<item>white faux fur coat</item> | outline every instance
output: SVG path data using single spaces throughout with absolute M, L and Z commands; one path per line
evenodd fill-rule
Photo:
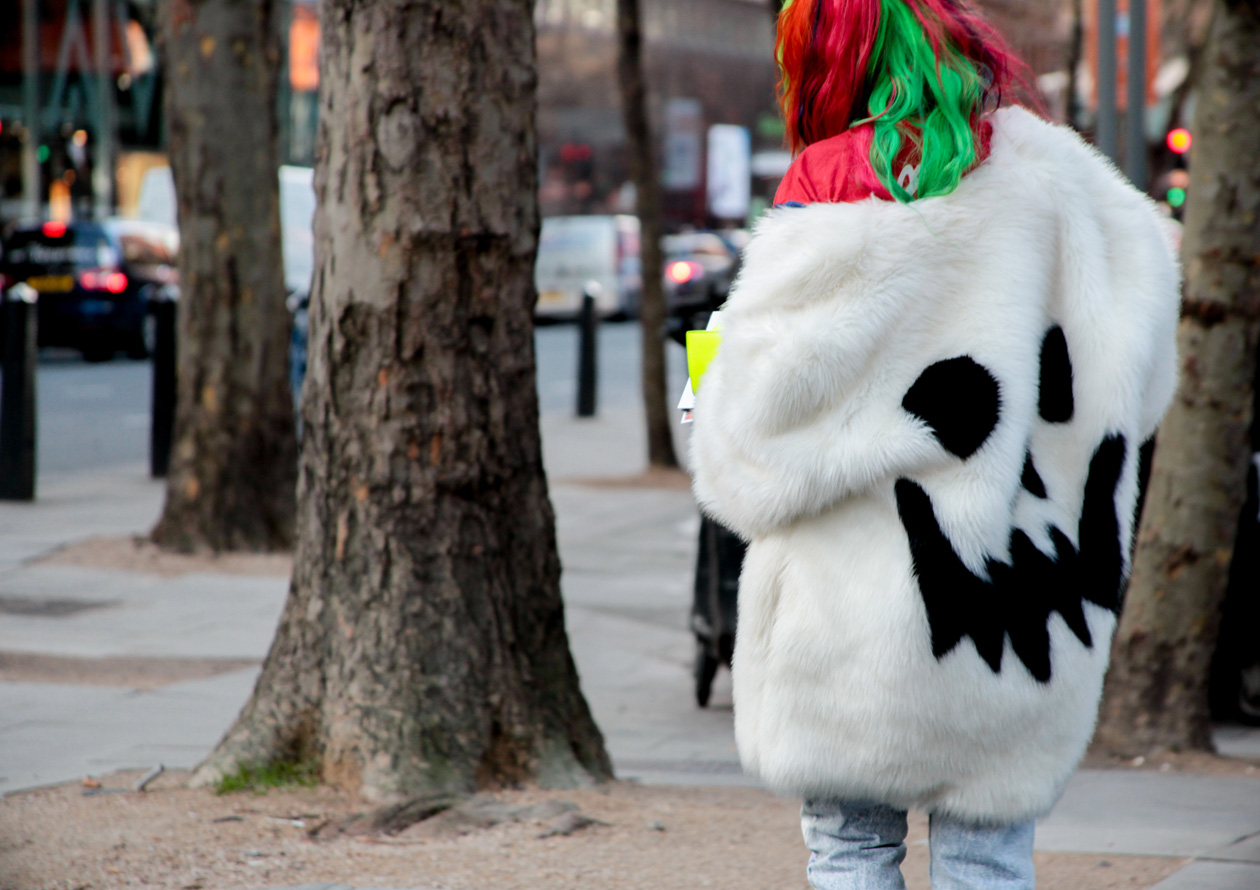
M 751 542 L 741 578 L 733 671 L 736 736 L 743 764 L 772 787 L 813 797 L 875 800 L 978 820 L 1014 822 L 1040 815 L 1053 805 L 1091 736 L 1112 635 L 1129 569 L 1140 460 L 1175 390 L 1179 270 L 1156 208 L 1076 135 L 1017 108 L 996 112 L 991 154 L 952 194 L 904 205 L 879 200 L 778 208 L 759 224 L 723 316 L 724 340 L 697 396 L 691 456 L 701 508 Z

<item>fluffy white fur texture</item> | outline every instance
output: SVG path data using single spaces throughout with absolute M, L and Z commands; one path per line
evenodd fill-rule
M 744 765 L 774 788 L 817 797 L 874 799 L 979 820 L 1020 821 L 1052 807 L 1092 733 L 1115 618 L 1110 611 L 1085 603 L 1094 645 L 1085 647 L 1056 612 L 1050 615 L 1052 679 L 1035 681 L 1006 642 L 1001 672 L 992 672 L 967 636 L 938 662 L 893 491 L 897 478 L 910 478 L 929 494 L 940 525 L 967 566 L 983 578 L 986 557 L 1007 560 L 1011 527 L 1023 528 L 1041 551 L 1054 554 L 1045 526 L 1052 521 L 1075 543 L 1089 460 L 1106 435 L 1124 434 L 1129 451 L 1115 499 L 1127 555 L 1137 488 L 1137 449 L 1155 430 L 1175 390 L 1179 271 L 1156 208 L 1073 133 L 1016 108 L 996 112 L 991 156 L 950 195 L 903 205 L 879 201 L 774 210 L 759 226 L 724 314 L 724 340 L 698 395 L 691 449 L 696 494 L 704 510 L 752 542 L 741 578 L 734 678 L 736 736 Z M 945 450 L 923 421 L 902 409 L 902 398 L 926 366 L 965 354 L 985 366 L 1000 384 L 1000 420 L 981 448 L 965 462 Z M 1070 423 L 1049 425 L 1038 416 L 1039 358 L 1043 336 L 1056 323 L 1066 335 L 1074 376 L 1075 415 Z M 1020 488 L 1021 469 L 1029 448 L 1050 496 L 1043 501 Z

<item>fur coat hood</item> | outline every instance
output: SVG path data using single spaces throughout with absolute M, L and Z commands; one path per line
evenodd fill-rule
M 1042 814 L 1053 805 L 1091 736 L 1112 635 L 1129 569 L 1141 460 L 1175 389 L 1179 273 L 1164 223 L 1151 203 L 1073 133 L 1016 108 L 996 112 L 991 156 L 950 194 L 905 205 L 877 200 L 778 208 L 759 224 L 723 316 L 723 343 L 697 395 L 691 450 L 695 492 L 704 510 L 751 542 L 741 578 L 733 671 L 736 736 L 744 766 L 776 789 L 817 797 L 875 800 L 978 820 L 1018 821 Z

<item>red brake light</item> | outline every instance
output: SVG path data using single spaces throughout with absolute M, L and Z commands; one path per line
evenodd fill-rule
M 66 233 L 68 225 L 64 222 L 54 221 L 44 222 L 41 228 L 41 232 L 45 237 L 54 238 L 62 238 Z
M 79 278 L 80 286 L 86 290 L 105 291 L 114 294 L 124 293 L 129 283 L 126 275 L 120 272 L 112 272 L 98 269 L 83 272 Z
M 668 266 L 666 272 L 666 277 L 671 281 L 677 284 L 685 283 L 698 276 L 699 269 L 699 265 L 688 261 L 676 261 Z

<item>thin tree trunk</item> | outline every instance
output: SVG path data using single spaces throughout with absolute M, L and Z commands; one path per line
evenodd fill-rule
M 316 280 L 312 299 L 310 360 L 304 394 L 297 554 L 289 600 L 254 694 L 232 729 L 194 776 L 202 784 L 243 765 L 295 759 L 316 760 L 325 779 L 378 801 L 524 781 L 562 787 L 610 777 L 612 768 L 579 686 L 565 631 L 553 513 L 541 459 L 533 341 L 533 266 L 538 233 L 534 39 L 530 0 L 420 0 L 407 4 L 322 0 Z
M 292 546 L 296 445 L 288 372 L 289 317 L 285 304 L 279 220 L 276 90 L 279 67 L 278 20 L 282 4 L 273 0 L 173 0 L 162 8 L 167 80 L 169 147 L 181 229 L 178 398 L 174 441 L 164 510 L 152 536 L 162 547 L 179 550 L 277 550 Z
M 1179 340 L 1183 371 L 1179 392 L 1160 433 L 1129 597 L 1115 640 L 1096 748 L 1126 755 L 1154 749 L 1211 748 L 1207 684 L 1239 511 L 1245 497 L 1260 310 L 1260 146 L 1260 2 L 1220 0 L 1204 56 L 1204 79 L 1199 88 L 1183 257 L 1188 275 Z
M 1079 70 L 1082 62 L 1084 37 L 1083 0 L 1071 0 L 1071 23 L 1067 62 L 1067 80 L 1065 102 L 1065 123 L 1078 131 L 1082 129 L 1081 110 L 1078 94 L 1079 90 Z
M 642 292 L 640 314 L 642 333 L 642 391 L 647 421 L 649 464 L 654 467 L 676 468 L 678 464 L 672 442 L 666 387 L 666 370 L 664 344 L 665 303 L 663 281 L 661 192 L 648 113 L 646 84 L 643 69 L 641 20 L 638 0 L 617 0 L 619 48 L 618 67 L 625 123 L 630 144 L 631 166 L 637 197 L 637 211 L 641 224 L 641 258 Z

